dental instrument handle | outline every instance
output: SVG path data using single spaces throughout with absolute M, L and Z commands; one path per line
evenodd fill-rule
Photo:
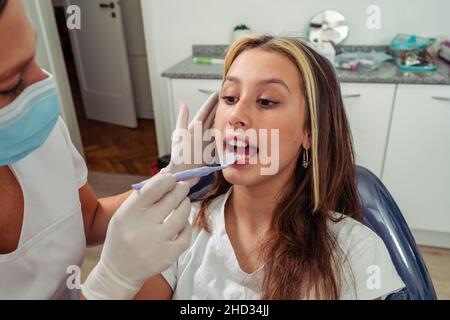
M 177 182 L 185 181 L 196 178 L 206 176 L 216 171 L 219 171 L 228 168 L 231 164 L 230 165 L 216 166 L 208 166 L 192 169 L 179 172 L 174 174 L 177 180 Z M 142 189 L 146 182 L 136 184 L 132 185 L 133 190 L 138 190 Z
M 216 171 L 217 171 L 221 170 L 225 168 L 225 166 L 212 166 L 214 167 L 204 166 L 206 167 L 202 167 L 184 171 L 174 174 L 177 180 L 177 182 L 185 181 L 200 177 L 206 176 Z

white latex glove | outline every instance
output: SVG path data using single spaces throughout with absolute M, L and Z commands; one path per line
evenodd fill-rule
M 148 180 L 142 190 L 133 192 L 117 211 L 110 222 L 100 260 L 82 287 L 82 295 L 88 299 L 131 299 L 140 289 L 146 280 L 155 275 L 159 274 L 173 264 L 189 245 L 192 229 L 188 220 L 191 204 L 187 196 L 189 189 L 188 185 L 184 183 L 177 183 L 174 176 L 167 174 L 160 174 Z
M 216 111 L 218 102 L 218 93 L 213 93 L 206 101 L 197 113 L 192 121 L 188 126 L 189 118 L 189 108 L 183 103 L 181 103 L 175 131 L 180 130 L 188 130 L 191 138 L 191 162 L 189 163 L 176 164 L 173 160 L 174 155 L 181 149 L 181 141 L 172 138 L 171 156 L 171 160 L 168 166 L 161 171 L 165 173 L 175 173 L 200 167 L 206 165 L 202 157 L 202 163 L 194 164 L 194 126 L 195 122 L 201 122 L 203 130 L 202 135 L 206 130 L 210 129 L 214 121 Z M 196 179 L 196 181 L 191 181 L 189 182 L 191 186 L 195 184 L 200 179 Z M 203 157 L 203 150 L 206 145 L 202 144 L 202 155 Z

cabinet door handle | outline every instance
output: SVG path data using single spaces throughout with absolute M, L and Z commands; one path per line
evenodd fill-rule
M 212 94 L 218 91 L 203 89 L 198 89 L 199 92 L 206 94 Z
M 100 8 L 106 9 L 108 8 L 113 9 L 115 8 L 115 4 L 112 2 L 108 4 L 104 3 L 101 3 L 99 4 Z
M 361 94 L 345 94 L 341 97 L 346 98 L 357 98 L 361 97 Z
M 432 96 L 432 99 L 443 101 L 450 101 L 450 97 L 434 96 Z

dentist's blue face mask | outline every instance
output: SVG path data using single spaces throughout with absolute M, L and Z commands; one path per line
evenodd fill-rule
M 24 158 L 42 145 L 47 139 L 57 122 L 59 117 L 59 100 L 52 75 L 45 71 L 47 78 L 28 87 L 10 104 L 0 109 L 0 166 L 10 165 Z

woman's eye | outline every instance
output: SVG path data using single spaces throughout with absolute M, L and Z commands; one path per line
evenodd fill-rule
M 278 104 L 278 102 L 267 99 L 259 99 L 259 101 L 258 101 L 261 106 L 266 107 L 272 107 Z
M 235 97 L 229 96 L 226 96 L 222 97 L 222 99 L 226 104 L 231 105 L 236 103 L 237 102 L 237 98 Z

